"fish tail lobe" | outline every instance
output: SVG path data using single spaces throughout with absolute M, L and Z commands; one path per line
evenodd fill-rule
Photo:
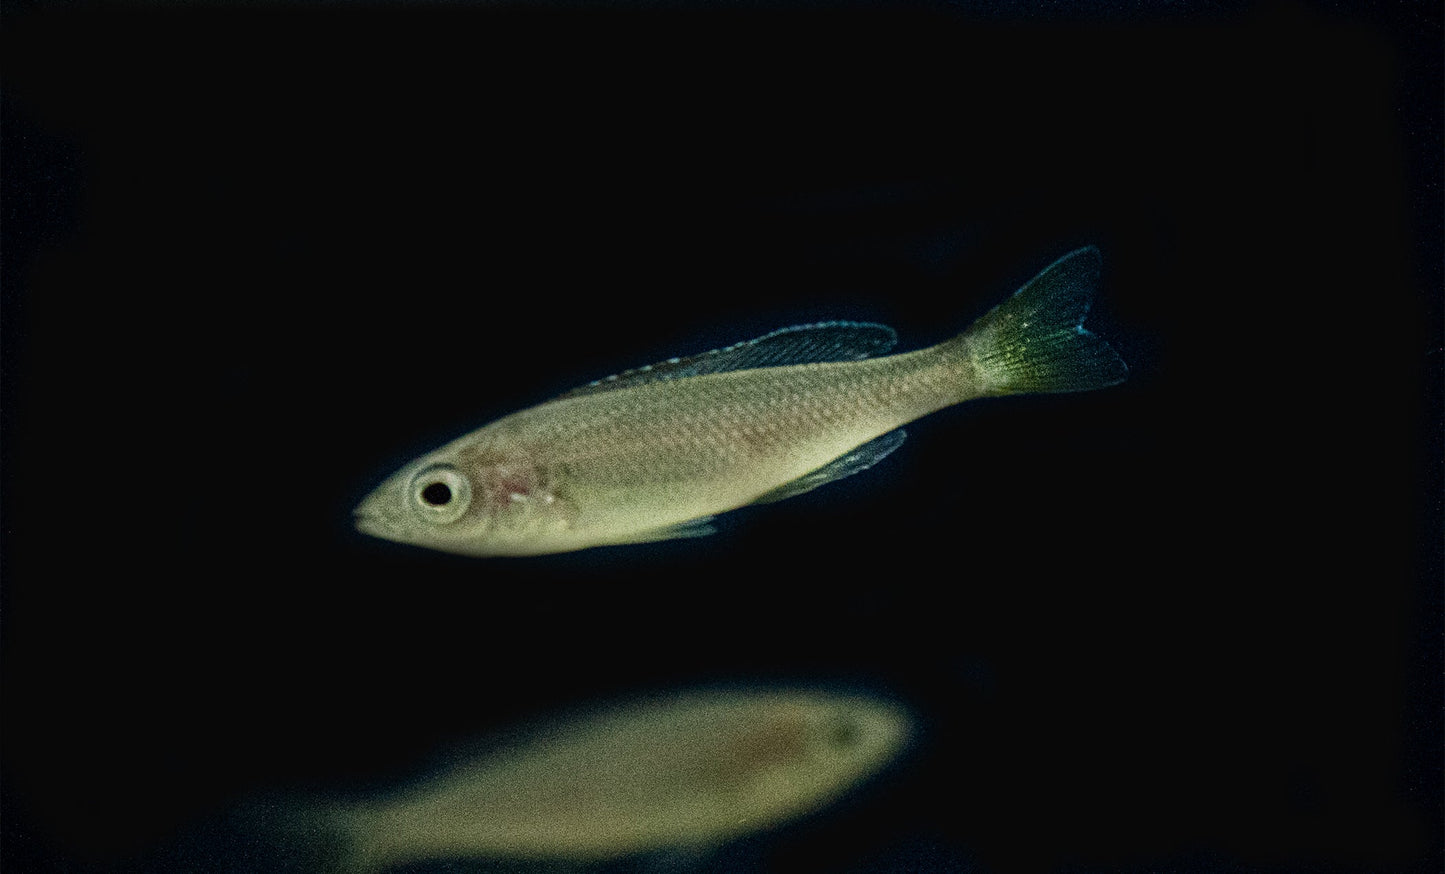
M 254 850 L 252 861 L 273 874 L 374 874 L 382 868 L 371 853 L 350 812 L 341 806 L 313 799 L 280 794 L 247 800 L 234 814 L 238 825 Z
M 1085 247 L 1063 256 L 978 320 L 967 331 L 943 345 L 946 352 L 960 356 L 971 368 L 978 396 L 1086 391 L 1118 384 L 1127 378 L 1128 367 L 1110 345 L 1081 325 L 1093 300 L 1102 260 L 1097 248 Z

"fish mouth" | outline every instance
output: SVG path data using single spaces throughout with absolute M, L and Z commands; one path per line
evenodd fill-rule
M 356 531 L 367 535 L 384 539 L 389 539 L 384 522 L 379 516 L 359 510 L 353 510 L 353 525 Z
M 382 519 L 373 499 L 369 497 L 361 502 L 352 510 L 353 524 L 357 531 L 368 534 L 378 535 L 382 526 Z

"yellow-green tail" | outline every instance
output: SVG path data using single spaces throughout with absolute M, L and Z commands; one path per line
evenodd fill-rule
M 1127 379 L 1128 369 L 1121 357 L 1103 340 L 1081 326 L 1092 301 L 1102 261 L 1098 250 L 1088 246 L 1069 253 L 1052 264 L 948 344 L 963 352 L 974 367 L 980 395 L 1087 391 L 1117 384 Z

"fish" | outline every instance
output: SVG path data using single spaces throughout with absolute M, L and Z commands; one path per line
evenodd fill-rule
M 819 810 L 896 762 L 908 749 L 917 727 L 909 709 L 887 698 L 825 688 L 741 687 L 683 690 L 586 711 L 506 733 L 483 754 L 457 757 L 446 767 L 399 791 L 361 800 L 292 800 L 285 816 L 291 838 L 311 841 L 315 870 L 369 872 L 430 860 L 481 859 L 589 864 L 654 852 L 702 853 L 747 834 L 776 827 Z
M 786 327 L 750 341 L 642 367 L 584 385 L 547 402 L 510 414 L 418 458 L 384 480 L 354 510 L 355 527 L 364 534 L 415 546 L 471 556 L 524 556 L 709 535 L 715 516 L 744 506 L 785 499 L 868 469 L 898 448 L 905 436 L 904 425 L 943 408 L 979 398 L 1016 394 L 1088 391 L 1124 382 L 1129 368 L 1109 344 L 1083 327 L 1102 267 L 1099 250 L 1085 246 L 1057 260 L 960 334 L 929 348 L 889 355 L 898 338 L 892 328 L 876 323 L 837 321 Z

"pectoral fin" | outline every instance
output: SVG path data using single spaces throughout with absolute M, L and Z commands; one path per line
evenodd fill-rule
M 827 483 L 853 475 L 869 468 L 899 447 L 906 437 L 905 429 L 897 429 L 856 447 L 825 465 L 798 478 L 775 488 L 756 498 L 753 503 L 768 503 L 783 500 L 812 490 Z

